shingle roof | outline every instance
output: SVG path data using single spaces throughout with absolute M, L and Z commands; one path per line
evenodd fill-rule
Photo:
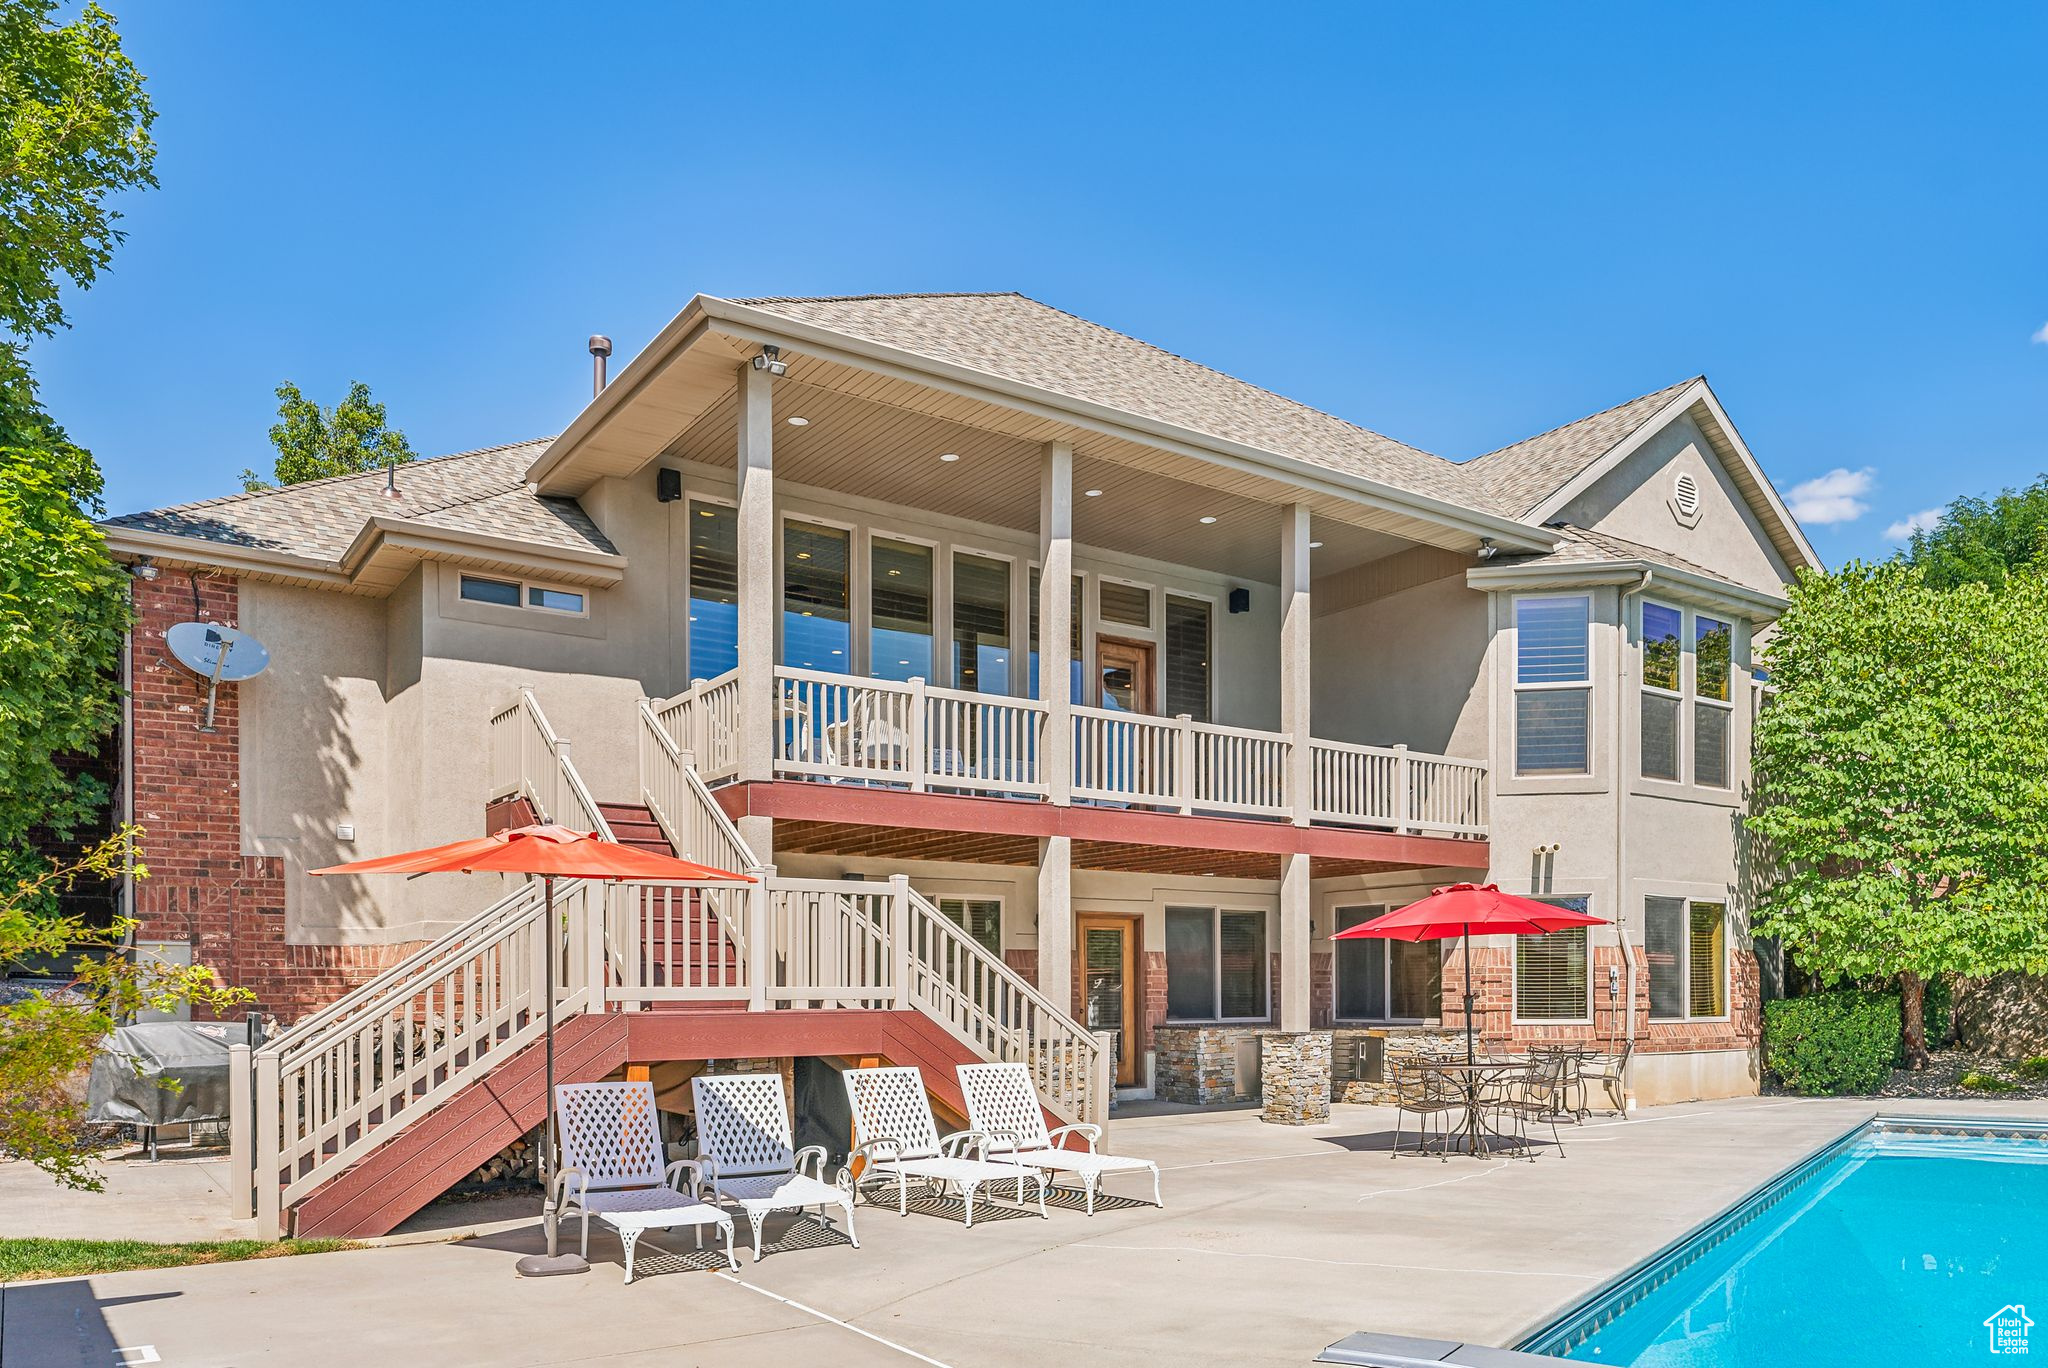
M 397 499 L 385 495 L 385 473 L 376 470 L 109 518 L 101 526 L 195 538 L 227 545 L 269 549 L 326 561 L 338 561 L 373 516 L 398 517 L 445 529 L 511 538 L 550 548 L 616 554 L 616 549 L 575 500 L 540 497 L 528 492 L 524 473 L 548 442 L 542 439 L 408 463 L 396 469 Z
M 1628 438 L 1683 389 L 1700 378 L 1696 376 L 1483 455 L 1465 463 L 1461 469 L 1496 510 L 1512 517 L 1523 518 L 1534 512 L 1542 502 L 1603 455 Z
M 1501 567 L 1516 566 L 1550 567 L 1611 564 L 1647 564 L 1707 580 L 1753 596 L 1761 591 L 1666 550 L 1596 530 L 1563 523 L 1550 523 L 1549 527 L 1561 535 L 1558 544 L 1549 553 L 1500 556 L 1492 563 Z
M 1429 497 L 1470 506 L 1472 490 L 1457 464 L 1017 293 L 738 298 L 733 303 L 1005 379 L 1393 485 Z

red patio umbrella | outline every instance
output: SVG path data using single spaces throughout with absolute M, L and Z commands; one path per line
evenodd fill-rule
M 1435 889 L 1429 897 L 1333 935 L 1332 939 L 1373 938 L 1414 942 L 1462 937 L 1464 941 L 1465 979 L 1464 1004 L 1469 1064 L 1475 1060 L 1470 937 L 1474 934 L 1543 934 L 1556 930 L 1607 923 L 1604 919 L 1530 898 L 1504 893 L 1496 886 L 1461 883 Z
M 410 875 L 447 872 L 524 873 L 542 878 L 549 935 L 544 974 L 545 1127 L 541 1171 L 544 1192 L 552 1168 L 553 1106 L 552 972 L 555 946 L 552 884 L 556 878 L 627 880 L 674 883 L 707 882 L 751 883 L 749 876 L 605 840 L 593 832 L 582 832 L 558 825 L 542 824 L 509 829 L 495 834 L 401 854 L 370 859 L 309 871 L 316 875 L 395 873 Z

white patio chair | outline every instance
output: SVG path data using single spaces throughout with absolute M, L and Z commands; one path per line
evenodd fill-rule
M 990 1156 L 1054 1173 L 1071 1172 L 1080 1177 L 1089 1216 L 1104 1176 L 1114 1173 L 1150 1171 L 1154 1186 L 1154 1205 L 1162 1207 L 1159 1167 L 1151 1160 L 1096 1152 L 1102 1127 L 1088 1122 L 1049 1130 L 1027 1067 L 1021 1063 L 991 1063 L 956 1066 L 973 1130 L 990 1137 Z M 1066 1149 L 1065 1141 L 1076 1134 L 1084 1138 L 1087 1150 Z
M 848 1242 L 859 1248 L 853 1217 L 853 1195 L 849 1184 L 831 1184 L 822 1177 L 827 1151 L 817 1145 L 793 1152 L 791 1124 L 780 1075 L 774 1074 L 696 1076 L 691 1081 L 704 1183 L 716 1198 L 733 1201 L 745 1211 L 751 1223 L 755 1260 L 760 1260 L 762 1224 L 771 1212 L 818 1207 L 821 1224 L 828 1205 L 843 1209 Z
M 1044 1174 L 1036 1169 L 986 1158 L 988 1138 L 970 1130 L 939 1137 L 920 1072 L 911 1066 L 846 1070 L 844 1077 L 853 1117 L 856 1145 L 845 1172 L 855 1191 L 876 1180 L 895 1180 L 900 1215 L 908 1215 L 908 1192 L 911 1181 L 958 1187 L 965 1203 L 965 1227 L 972 1228 L 975 1192 L 985 1184 L 1015 1181 L 1017 1202 L 1024 1202 L 1026 1180 L 1036 1183 L 1039 1214 L 1046 1217 Z M 854 1165 L 861 1160 L 866 1164 L 857 1178 L 853 1176 Z
M 709 1224 L 723 1231 L 729 1267 L 736 1270 L 731 1217 L 697 1196 L 699 1165 L 691 1160 L 664 1165 L 651 1082 L 558 1084 L 556 1091 L 557 1126 L 564 1163 L 553 1179 L 548 1214 L 550 1229 L 571 1206 L 582 1213 L 581 1252 L 587 1261 L 591 1215 L 617 1230 L 624 1252 L 626 1283 L 632 1282 L 636 1243 L 645 1230 L 690 1225 L 701 1249 L 703 1228 Z M 675 1184 L 679 1173 L 689 1176 L 688 1190 Z

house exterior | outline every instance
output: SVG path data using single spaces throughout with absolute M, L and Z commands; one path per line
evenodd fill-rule
M 1474 942 L 1480 1036 L 1491 1045 L 1633 1042 L 1632 1092 L 1645 1103 L 1755 1091 L 1759 1011 L 1739 834 L 1756 686 L 1751 654 L 1813 552 L 1704 378 L 1694 378 L 1463 463 L 1421 451 L 1019 295 L 695 300 L 556 436 L 326 481 L 108 519 L 109 547 L 137 568 L 123 790 L 152 873 L 129 892 L 146 951 L 213 963 L 287 1022 L 313 1015 L 506 896 L 498 880 L 309 880 L 309 868 L 464 837 L 550 807 L 683 843 L 656 768 L 679 756 L 760 867 L 791 881 L 905 883 L 1025 984 L 1108 1038 L 1118 1090 L 1208 1102 L 1245 1089 L 1239 1047 L 1375 1028 L 1397 1043 L 1464 1028 L 1457 947 L 1329 941 L 1333 932 L 1459 879 L 1579 905 L 1612 924 L 1587 933 Z M 267 673 L 218 690 L 214 731 L 198 730 L 207 685 L 168 658 L 163 631 L 190 619 L 237 625 L 270 649 Z

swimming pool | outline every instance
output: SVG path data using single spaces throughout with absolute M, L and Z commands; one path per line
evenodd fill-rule
M 1520 1346 L 1526 1352 L 1639 1368 L 1756 1368 L 1787 1363 L 1822 1368 L 1985 1362 L 1995 1330 L 2024 1343 L 2028 1300 L 2048 1317 L 2048 1123 L 1881 1116 L 1849 1132 L 1567 1311 Z M 2048 1323 L 2038 1346 L 2048 1354 Z

